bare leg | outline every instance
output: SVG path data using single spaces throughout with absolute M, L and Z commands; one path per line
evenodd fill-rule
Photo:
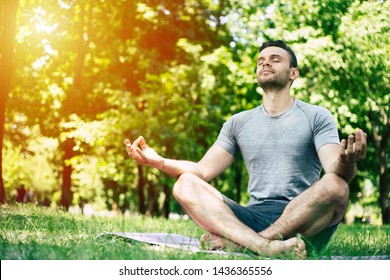
M 256 253 L 266 256 L 270 256 L 283 255 L 293 251 L 298 258 L 306 258 L 305 246 L 304 241 L 294 237 L 283 241 L 277 240 L 270 240 L 263 237 L 245 225 L 236 217 L 232 211 L 223 201 L 223 197 L 217 190 L 207 183 L 194 175 L 190 174 L 182 174 L 174 186 L 173 193 L 178 202 L 186 209 L 189 214 L 199 226 L 211 233 L 227 238 L 240 245 L 251 250 Z
M 315 235 L 325 228 L 335 225 L 341 220 L 344 215 L 347 205 L 349 193 L 348 184 L 342 178 L 332 172 L 324 175 L 321 179 L 308 189 L 299 195 L 288 204 L 280 218 L 272 225 L 259 234 L 268 239 L 279 239 L 281 236 L 286 238 L 300 233 L 308 237 Z
M 222 249 L 235 252 L 243 251 L 247 248 L 245 248 L 239 244 L 221 236 L 211 233 L 206 233 L 201 236 L 200 241 L 200 242 L 205 249 L 212 250 L 222 250 Z

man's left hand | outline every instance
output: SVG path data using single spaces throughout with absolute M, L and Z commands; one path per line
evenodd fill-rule
M 367 134 L 360 129 L 353 134 L 348 137 L 348 140 L 342 139 L 340 147 L 339 161 L 346 164 L 352 164 L 357 162 L 357 161 L 365 159 L 366 155 L 367 139 Z

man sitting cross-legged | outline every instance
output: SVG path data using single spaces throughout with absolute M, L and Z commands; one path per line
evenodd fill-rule
M 200 238 L 204 243 L 221 248 L 230 242 L 264 256 L 279 256 L 292 252 L 298 258 L 306 258 L 306 248 L 308 244 L 319 250 L 327 243 L 345 214 L 349 193 L 348 183 L 356 174 L 356 162 L 366 157 L 366 134 L 360 130 L 340 142 L 335 122 L 329 111 L 323 107 L 311 105 L 291 97 L 290 90 L 292 84 L 299 74 L 297 62 L 294 52 L 282 41 L 271 41 L 261 45 L 257 63 L 257 82 L 263 90 L 263 103 L 257 107 L 234 115 L 224 124 L 216 141 L 199 162 L 163 158 L 147 145 L 145 139 L 141 136 L 132 143 L 127 139 L 125 141 L 127 152 L 136 163 L 157 168 L 178 179 L 173 188 L 173 195 L 198 225 L 210 233 Z M 242 206 L 223 195 L 208 183 L 231 165 L 238 152 L 242 153 L 249 175 L 248 191 L 251 197 L 248 206 Z M 296 238 L 297 234 L 301 234 L 305 239 Z M 320 178 L 322 168 L 326 173 Z

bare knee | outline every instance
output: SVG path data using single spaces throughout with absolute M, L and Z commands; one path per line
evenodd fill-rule
M 184 203 L 193 200 L 194 195 L 193 192 L 193 187 L 197 178 L 195 175 L 188 173 L 183 173 L 178 179 L 174 185 L 173 188 L 172 192 L 176 200 L 180 203 Z
M 323 176 L 319 182 L 321 190 L 320 193 L 320 199 L 327 205 L 332 208 L 334 212 L 333 217 L 330 222 L 329 226 L 335 225 L 344 217 L 348 202 L 349 196 L 349 188 L 347 182 L 336 174 L 328 173 Z

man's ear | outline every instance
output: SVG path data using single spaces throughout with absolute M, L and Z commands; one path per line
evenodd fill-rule
M 291 68 L 290 75 L 290 79 L 292 80 L 296 80 L 294 79 L 298 78 L 299 74 L 299 69 L 297 68 Z

